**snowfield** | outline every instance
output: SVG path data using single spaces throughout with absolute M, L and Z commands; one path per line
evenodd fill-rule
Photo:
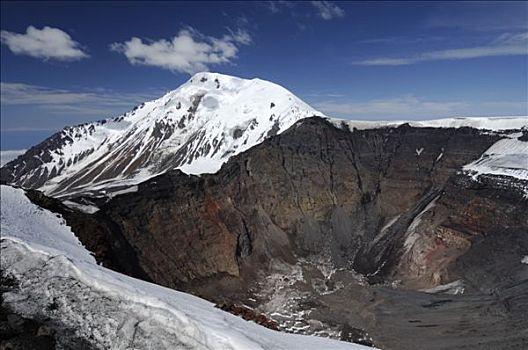
M 19 284 L 14 290 L 4 293 L 5 304 L 23 316 L 36 319 L 45 319 L 60 330 L 56 339 L 60 344 L 72 346 L 81 338 L 95 348 L 106 349 L 127 349 L 131 348 L 152 349 L 308 349 L 370 349 L 364 346 L 315 337 L 290 334 L 273 331 L 215 308 L 213 304 L 194 296 L 128 277 L 97 265 L 92 255 L 85 249 L 60 217 L 31 203 L 23 190 L 1 185 L 1 259 L 2 273 L 15 278 Z
M 502 139 L 498 141 L 485 151 L 479 159 L 463 167 L 463 169 L 471 173 L 475 179 L 482 174 L 510 176 L 522 180 L 528 181 L 528 142 L 518 140 L 517 136 L 521 136 L 517 134 L 511 137 Z
M 485 130 L 498 131 L 517 129 L 521 129 L 528 126 L 528 116 L 505 116 L 503 117 L 458 117 L 416 121 L 411 120 L 389 121 L 379 121 L 345 120 L 329 118 L 332 123 L 338 127 L 345 125 L 352 129 L 369 129 L 387 127 L 397 127 L 408 123 L 411 127 L 422 128 L 430 127 L 437 128 L 455 128 L 468 127 Z

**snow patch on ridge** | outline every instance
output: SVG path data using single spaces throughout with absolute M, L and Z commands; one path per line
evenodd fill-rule
M 480 181 L 482 177 L 498 177 L 496 180 L 504 186 L 520 191 L 525 199 L 528 199 L 528 141 L 523 141 L 523 133 L 519 133 L 508 135 L 495 143 L 482 154 L 480 158 L 464 166 L 463 171 L 475 181 Z
M 80 211 L 89 214 L 93 214 L 100 210 L 99 208 L 93 205 L 80 204 L 80 203 L 75 202 L 67 200 L 66 200 L 62 202 L 64 203 L 63 204 L 70 208 L 79 210 Z
M 528 180 L 528 142 L 520 140 L 516 137 L 502 139 L 498 141 L 485 151 L 479 159 L 471 163 L 464 166 L 463 170 L 470 172 L 475 180 L 481 174 L 501 175 L 513 177 L 522 180 Z
M 464 284 L 462 280 L 457 280 L 446 284 L 437 286 L 433 288 L 420 290 L 421 291 L 434 294 L 436 293 L 453 294 L 451 295 L 463 294 L 465 290 Z
M 341 127 L 346 126 L 351 129 L 355 128 L 359 130 L 366 129 L 371 129 L 389 127 L 397 127 L 406 124 L 412 127 L 421 128 L 431 127 L 436 128 L 455 128 L 468 127 L 485 130 L 500 131 L 505 130 L 520 129 L 528 126 L 528 116 L 506 116 L 502 117 L 460 117 L 425 120 L 420 121 L 410 120 L 386 121 L 350 120 L 346 120 L 331 118 L 327 119 L 337 127 Z

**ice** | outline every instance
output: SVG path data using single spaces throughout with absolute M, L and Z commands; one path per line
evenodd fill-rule
M 423 292 L 435 294 L 436 293 L 442 293 L 455 295 L 459 294 L 463 294 L 465 290 L 463 281 L 461 280 L 457 280 L 446 284 L 437 286 L 433 288 L 427 289 L 422 290 Z
M 509 137 L 499 140 L 488 149 L 484 153 L 478 160 L 464 166 L 463 169 L 473 174 L 473 177 L 476 178 L 482 174 L 501 175 L 513 177 L 522 180 L 528 180 L 528 142 L 519 140 L 516 135 Z

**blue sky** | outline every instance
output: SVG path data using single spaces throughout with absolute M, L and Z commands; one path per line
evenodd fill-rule
M 193 72 L 208 70 L 249 78 L 259 77 L 282 85 L 313 106 L 331 116 L 353 119 L 428 119 L 453 116 L 527 115 L 528 2 L 332 2 L 322 1 L 300 2 L 131 2 L 2 2 L 1 6 L 1 80 L 2 84 L 1 117 L 2 149 L 27 148 L 65 126 L 115 116 L 146 100 L 155 98 L 185 82 Z

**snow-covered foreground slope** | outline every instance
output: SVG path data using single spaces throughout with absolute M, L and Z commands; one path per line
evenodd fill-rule
M 128 277 L 97 265 L 88 251 L 84 249 L 69 228 L 55 215 L 32 204 L 22 190 L 1 185 L 1 259 L 2 273 L 15 279 L 19 284 L 17 288 L 3 295 L 5 305 L 25 317 L 44 320 L 60 330 L 57 339 L 61 343 L 73 346 L 80 338 L 95 348 L 108 349 L 138 348 L 143 349 L 313 349 L 368 349 L 363 346 L 321 338 L 288 334 L 270 330 L 215 308 L 213 304 L 199 298 Z

